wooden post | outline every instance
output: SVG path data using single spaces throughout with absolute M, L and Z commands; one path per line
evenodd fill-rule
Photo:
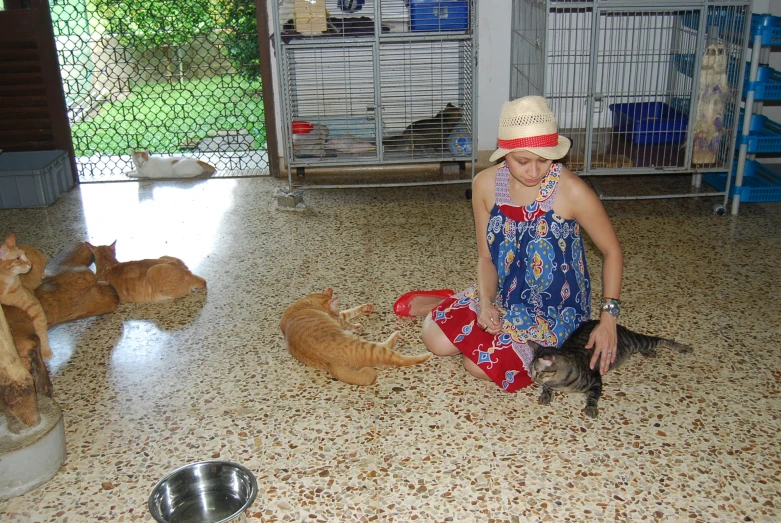
M 9 430 L 13 433 L 18 433 L 27 428 L 37 425 L 40 421 L 40 415 L 38 411 L 37 398 L 33 378 L 20 359 L 4 314 L 0 307 L 0 403 L 2 403 Z

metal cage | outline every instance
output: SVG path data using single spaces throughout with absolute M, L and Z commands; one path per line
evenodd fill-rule
M 473 176 L 476 154 L 472 141 L 476 125 L 476 2 L 472 0 L 372 0 L 359 1 L 333 0 L 297 1 L 287 0 L 274 3 L 275 42 L 282 107 L 282 141 L 291 189 L 308 187 L 303 178 L 306 169 L 312 167 L 367 166 L 433 163 L 458 165 L 459 174 L 455 179 L 426 182 L 384 183 L 378 185 L 412 185 L 426 183 L 455 183 L 471 180 L 466 167 L 470 162 Z M 370 180 L 359 185 L 375 185 Z
M 572 139 L 573 146 L 565 161 L 572 170 L 584 175 L 692 173 L 694 186 L 699 187 L 702 173 L 727 171 L 732 167 L 748 34 L 747 21 L 750 17 L 750 1 L 692 0 L 688 1 L 594 0 L 590 2 L 545 0 L 514 0 L 513 7 L 511 98 L 537 94 L 546 97 L 558 119 L 560 132 Z

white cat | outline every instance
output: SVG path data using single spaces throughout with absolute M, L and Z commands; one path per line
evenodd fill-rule
M 131 156 L 136 169 L 127 173 L 128 177 L 147 178 L 179 178 L 194 177 L 213 174 L 216 170 L 213 166 L 205 162 L 193 158 L 183 157 L 150 157 L 149 150 L 139 151 L 131 150 Z

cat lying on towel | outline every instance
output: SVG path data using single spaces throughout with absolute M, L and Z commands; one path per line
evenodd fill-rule
M 136 170 L 127 173 L 128 177 L 147 178 L 185 178 L 211 175 L 216 171 L 215 167 L 205 162 L 193 158 L 183 157 L 156 157 L 150 156 L 149 150 L 145 150 L 141 151 L 131 150 L 131 156 Z

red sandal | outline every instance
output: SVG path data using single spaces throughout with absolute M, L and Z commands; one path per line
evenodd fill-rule
M 396 301 L 393 308 L 396 315 L 401 316 L 410 316 L 411 303 L 412 299 L 419 297 L 439 297 L 443 299 L 449 298 L 455 294 L 455 291 L 448 289 L 440 289 L 436 290 L 425 290 L 411 291 L 404 294 Z

